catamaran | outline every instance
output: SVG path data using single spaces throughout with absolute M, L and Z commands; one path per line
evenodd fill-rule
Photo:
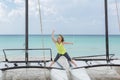
M 52 56 L 52 49 L 50 48 L 44 48 L 44 46 L 43 44 L 43 48 L 38 48 L 30 49 L 28 43 L 29 40 L 28 39 L 29 36 L 28 31 L 29 26 L 28 24 L 29 20 L 28 11 L 28 0 L 25 0 L 25 29 L 25 48 L 23 49 L 3 49 L 4 59 L 4 60 L 0 62 L 0 79 L 3 80 L 120 80 L 120 71 L 119 67 L 120 65 L 120 61 L 119 59 L 114 57 L 116 55 L 112 54 L 109 54 L 109 43 L 108 24 L 108 17 L 107 4 L 107 0 L 104 0 L 105 6 L 105 32 L 106 50 L 106 55 L 97 55 L 89 56 L 73 57 L 73 58 L 77 64 L 78 67 L 73 67 L 72 63 L 71 65 L 63 56 L 61 59 L 65 61 L 56 62 L 56 63 L 53 67 L 49 67 L 50 64 L 53 59 Z M 24 59 L 15 60 L 11 60 L 9 59 L 7 53 L 6 55 L 6 51 L 24 51 L 25 57 L 24 55 Z M 47 59 L 45 56 L 42 58 L 37 60 L 34 57 L 32 61 L 29 57 L 29 52 L 32 51 L 41 51 L 44 53 L 46 50 L 49 54 L 49 56 Z M 40 20 L 41 18 L 41 11 L 39 10 L 40 16 Z M 42 32 L 42 23 L 41 25 L 41 34 Z M 40 9 L 40 3 L 39 5 L 39 9 Z M 62 65 L 64 63 L 67 65 Z M 39 72 L 36 72 L 37 71 Z

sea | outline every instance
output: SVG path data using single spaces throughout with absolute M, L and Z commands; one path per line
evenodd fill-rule
M 87 56 L 96 55 L 102 55 L 106 54 L 105 37 L 104 35 L 64 35 L 65 42 L 73 42 L 73 45 L 69 44 L 66 44 L 65 47 L 68 53 L 71 57 Z M 0 58 L 3 59 L 4 57 L 3 49 L 25 49 L 25 36 L 23 35 L 0 35 Z M 29 35 L 28 44 L 28 48 L 31 49 L 42 48 L 46 48 L 46 49 L 48 48 L 52 50 L 53 57 L 56 56 L 57 52 L 56 47 L 51 38 L 51 35 Z M 117 57 L 120 56 L 120 35 L 110 35 L 109 38 L 109 54 L 115 54 Z M 22 57 L 25 56 L 25 51 L 23 50 L 5 50 L 5 52 L 8 58 L 9 57 L 14 57 L 12 58 L 20 56 Z M 40 57 L 44 55 L 45 56 L 49 57 L 50 56 L 50 52 L 49 50 L 44 51 L 38 50 L 28 51 L 29 56 L 33 57 L 36 56 L 40 56 Z M 57 35 L 54 37 L 57 38 Z

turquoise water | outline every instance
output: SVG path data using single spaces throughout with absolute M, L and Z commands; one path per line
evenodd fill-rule
M 76 35 L 72 36 L 68 35 L 70 36 L 64 36 L 66 42 L 72 42 L 75 44 L 71 45 L 65 45 L 66 48 L 68 53 L 73 57 L 76 56 L 81 56 L 96 55 L 105 54 L 105 37 L 103 36 L 84 36 Z M 23 48 L 25 47 L 25 43 L 24 36 L 20 36 L 19 34 L 19 36 L 13 35 L 14 36 L 2 35 L 4 36 L 0 36 L 0 55 L 2 56 L 3 54 L 2 49 L 7 48 Z M 51 39 L 51 36 L 45 35 L 47 36 L 41 36 L 35 35 L 37 36 L 32 35 L 30 36 L 29 37 L 29 48 L 41 48 L 42 46 L 42 39 L 44 39 L 44 47 L 47 48 L 51 48 L 53 52 L 53 56 L 55 56 L 57 52 L 56 49 L 55 45 L 54 44 Z M 115 55 L 120 56 L 120 36 L 109 36 L 110 49 L 110 53 Z M 22 51 L 18 53 L 17 51 L 15 52 L 11 52 L 7 51 L 7 52 L 9 55 L 10 56 L 22 56 L 24 55 L 24 51 Z M 42 52 L 38 52 L 32 51 L 31 54 L 31 56 L 37 56 L 38 54 L 42 54 Z M 45 52 L 48 53 L 45 55 L 48 55 L 49 52 Z M 57 39 L 57 36 L 56 37 Z

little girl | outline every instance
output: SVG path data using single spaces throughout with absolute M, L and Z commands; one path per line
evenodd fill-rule
M 64 42 L 64 37 L 61 35 L 58 36 L 57 40 L 55 40 L 54 35 L 55 30 L 54 32 L 53 30 L 52 35 L 52 39 L 53 41 L 56 45 L 56 47 L 58 51 L 58 53 L 55 58 L 53 62 L 52 60 L 52 64 L 51 62 L 50 67 L 62 56 L 65 56 L 67 59 L 69 61 L 75 65 L 77 67 L 76 63 L 72 60 L 66 51 L 65 47 L 64 49 L 64 44 L 74 44 L 69 42 Z

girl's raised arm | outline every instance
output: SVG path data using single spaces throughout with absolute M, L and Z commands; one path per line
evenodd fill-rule
M 57 42 L 54 37 L 54 33 L 55 31 L 53 29 L 52 34 L 52 39 L 55 44 Z

